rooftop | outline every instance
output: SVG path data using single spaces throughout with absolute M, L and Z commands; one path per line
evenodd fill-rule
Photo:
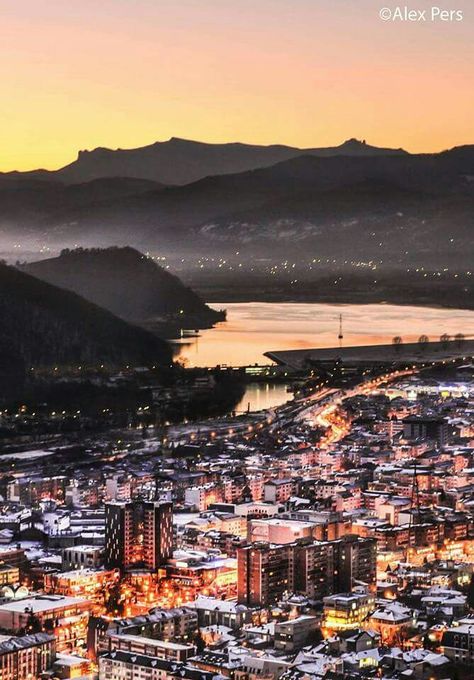
M 39 613 L 51 610 L 77 606 L 87 604 L 88 600 L 81 598 L 57 595 L 39 595 L 35 597 L 30 597 L 23 599 L 0 604 L 0 611 L 7 612 L 13 612 L 24 613 L 26 609 L 30 609 L 35 613 Z

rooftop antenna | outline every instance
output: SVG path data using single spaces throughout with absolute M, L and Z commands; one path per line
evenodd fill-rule
M 415 457 L 414 466 L 414 473 L 413 478 L 411 495 L 412 501 L 412 510 L 414 506 L 416 511 L 416 516 L 417 522 L 419 522 L 420 512 L 420 497 L 419 490 L 418 475 L 417 460 Z M 411 517 L 414 519 L 412 511 Z
M 342 349 L 343 333 L 342 318 L 342 314 L 340 314 L 339 317 L 339 332 L 338 336 L 339 344 L 339 348 Z
M 417 460 L 415 457 L 411 494 L 411 501 L 409 525 L 409 533 L 408 542 L 405 559 L 408 562 L 409 551 L 415 523 L 420 522 L 420 498 L 418 478 L 418 473 Z M 416 514 L 416 522 L 415 521 L 415 512 Z

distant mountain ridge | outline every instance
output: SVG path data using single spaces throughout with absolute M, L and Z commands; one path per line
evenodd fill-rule
M 436 154 L 378 153 L 374 155 L 365 151 L 351 155 L 300 154 L 268 166 L 231 174 L 209 175 L 187 185 L 167 186 L 147 179 L 105 178 L 79 184 L 65 185 L 58 181 L 11 175 L 0 177 L 0 243 L 23 243 L 32 250 L 45 243 L 51 248 L 130 245 L 138 249 L 181 257 L 227 257 L 238 251 L 245 257 L 329 257 L 383 260 L 403 269 L 406 262 L 429 267 L 471 267 L 474 226 L 474 145 L 466 145 Z M 346 145 L 359 150 L 368 145 L 350 140 Z
M 323 157 L 347 155 L 353 156 L 402 155 L 408 153 L 401 149 L 387 149 L 375 147 L 351 138 L 339 146 L 333 147 L 304 149 L 282 145 L 263 146 L 239 143 L 214 144 L 182 139 L 174 137 L 164 142 L 156 142 L 150 145 L 133 149 L 111 149 L 99 147 L 90 151 L 80 151 L 75 161 L 55 171 L 37 170 L 24 173 L 5 173 L 8 177 L 55 180 L 68 184 L 80 183 L 107 177 L 117 177 L 149 180 L 169 185 L 184 185 L 208 176 L 236 173 L 261 167 L 267 167 L 279 162 L 301 155 L 315 155 Z

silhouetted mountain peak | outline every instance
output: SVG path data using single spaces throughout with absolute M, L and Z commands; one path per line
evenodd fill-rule
M 37 171 L 16 175 L 30 178 L 53 179 L 68 184 L 75 184 L 106 177 L 116 177 L 142 179 L 168 185 L 185 185 L 209 176 L 233 174 L 270 166 L 303 155 L 325 157 L 345 155 L 350 156 L 385 156 L 407 154 L 403 150 L 378 148 L 356 139 L 349 139 L 340 146 L 304 149 L 282 145 L 257 145 L 238 142 L 224 143 L 210 143 L 176 137 L 172 137 L 168 140 L 155 142 L 146 146 L 128 149 L 99 147 L 89 150 L 80 150 L 76 160 L 56 171 L 47 172 Z
M 93 153 L 97 153 L 110 151 L 112 150 L 105 147 L 96 147 L 93 149 L 83 149 L 78 151 L 78 158 L 80 158 L 84 156 L 87 156 Z
M 402 148 L 383 148 L 370 145 L 365 139 L 361 140 L 354 137 L 348 139 L 336 148 L 339 152 L 346 153 L 350 155 L 366 155 L 370 156 L 375 155 L 410 155 Z
M 207 143 L 195 140 L 190 140 L 190 139 L 172 136 L 168 141 L 162 142 L 156 142 L 155 145 L 161 145 L 166 144 L 173 145 L 192 146 L 190 145 L 208 146 Z
M 359 140 L 356 138 L 350 138 L 341 144 L 341 148 L 354 148 L 359 147 L 366 146 L 366 141 L 364 140 Z

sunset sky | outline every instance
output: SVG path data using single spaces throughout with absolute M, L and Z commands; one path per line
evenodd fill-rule
M 389 0 L 0 0 L 0 79 L 1 85 L 0 170 L 59 167 L 75 159 L 78 150 L 100 146 L 128 148 L 175 136 L 212 142 L 282 143 L 300 146 L 336 145 L 349 137 L 365 138 L 370 144 L 403 147 L 411 151 L 433 151 L 474 141 L 474 5 L 472 0 L 415 0 L 408 6 L 429 9 L 433 4 L 464 11 L 463 22 L 384 23 L 379 17 L 380 8 L 397 6 Z

